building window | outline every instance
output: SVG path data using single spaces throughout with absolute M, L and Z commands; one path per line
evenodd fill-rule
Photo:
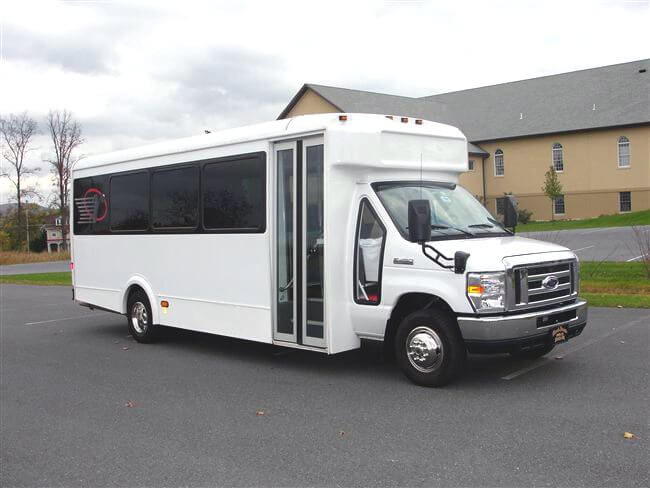
M 504 158 L 503 151 L 499 149 L 498 148 L 495 152 L 494 161 L 495 167 L 494 165 L 495 176 L 504 176 Z
M 629 140 L 626 136 L 621 136 L 618 140 L 618 168 L 625 168 L 630 166 L 630 147 Z
M 152 199 L 152 226 L 157 229 L 181 229 L 196 228 L 198 224 L 199 202 L 199 169 L 195 166 L 182 168 L 166 169 L 153 172 L 151 193 Z
M 496 201 L 496 209 L 497 215 L 504 215 L 505 213 L 505 198 L 501 197 L 503 198 L 497 198 Z
M 561 215 L 565 214 L 565 203 L 564 196 L 559 196 L 554 199 L 554 214 L 557 215 Z
M 556 172 L 563 172 L 564 168 L 563 153 L 563 148 L 561 144 L 555 143 L 552 147 L 552 160 L 554 168 Z
M 265 232 L 266 202 L 265 160 L 258 156 L 252 156 L 242 159 L 226 160 L 205 165 L 203 171 L 202 189 L 203 207 L 203 224 L 206 229 L 229 232 L 261 233 Z
M 627 191 L 625 192 L 620 192 L 619 195 L 619 206 L 620 212 L 629 212 L 632 210 L 631 201 L 631 192 Z
M 470 171 L 474 171 L 474 160 L 469 160 L 468 163 L 468 170 Z

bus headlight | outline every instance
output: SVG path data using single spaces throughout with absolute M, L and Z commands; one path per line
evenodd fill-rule
M 495 272 L 493 273 L 468 273 L 467 284 L 467 295 L 473 307 L 477 313 L 500 312 L 505 311 L 505 272 Z

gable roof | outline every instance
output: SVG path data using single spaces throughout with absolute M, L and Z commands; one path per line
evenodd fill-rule
M 418 98 L 399 96 L 311 84 L 305 84 L 278 118 L 284 118 L 306 90 L 311 89 L 343 112 L 381 113 L 417 117 L 457 126 L 465 133 L 469 141 L 476 142 L 535 135 L 650 123 L 650 59 L 630 62 L 506 83 Z

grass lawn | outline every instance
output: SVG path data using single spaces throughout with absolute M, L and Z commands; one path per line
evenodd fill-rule
M 50 285 L 71 286 L 71 272 L 52 272 L 48 273 L 25 274 L 5 275 L 0 275 L 0 284 L 11 284 L 34 285 Z
M 580 262 L 581 271 L 580 296 L 586 299 L 591 306 L 614 307 L 621 306 L 625 307 L 650 308 L 650 280 L 646 273 L 643 263 L 637 262 Z
M 517 232 L 549 231 L 569 229 L 579 229 L 590 228 L 611 227 L 641 225 L 650 225 L 650 210 L 634 212 L 629 213 L 603 216 L 595 218 L 579 220 L 560 220 L 545 222 L 531 222 L 527 224 L 519 224 L 516 229 Z
M 650 308 L 650 280 L 646 273 L 643 263 L 637 262 L 581 262 L 581 283 L 580 296 L 588 300 L 591 306 L 605 307 Z M 71 272 L 56 272 L 50 273 L 11 275 L 0 276 L 0 284 L 51 285 L 71 286 Z
M 28 253 L 21 251 L 0 251 L 0 265 L 7 265 L 32 263 L 58 261 L 70 261 L 70 255 L 68 251 L 60 252 L 54 252 L 50 253 L 46 252 L 37 253 L 33 252 Z

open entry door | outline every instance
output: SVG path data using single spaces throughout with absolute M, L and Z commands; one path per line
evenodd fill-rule
M 324 228 L 324 150 L 323 139 L 319 136 L 297 141 L 278 143 L 274 146 L 276 204 L 275 229 L 275 307 L 274 340 L 322 348 L 326 347 L 325 336 L 324 255 L 325 251 Z

